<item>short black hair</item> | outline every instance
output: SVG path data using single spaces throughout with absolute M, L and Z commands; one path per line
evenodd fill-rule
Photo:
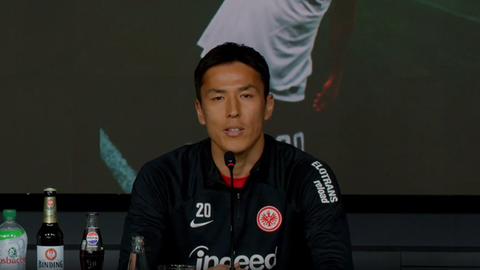
M 268 95 L 270 87 L 270 74 L 268 65 L 264 57 L 257 51 L 251 47 L 245 45 L 232 42 L 226 42 L 213 48 L 201 59 L 196 68 L 194 74 L 196 94 L 196 98 L 201 102 L 201 87 L 203 83 L 203 76 L 211 67 L 223 64 L 232 63 L 237 61 L 247 65 L 253 68 L 260 74 L 261 80 L 264 85 L 264 94 L 266 99 Z

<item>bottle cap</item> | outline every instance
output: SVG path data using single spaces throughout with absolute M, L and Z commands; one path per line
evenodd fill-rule
M 86 215 L 89 216 L 98 216 L 99 215 L 98 212 L 87 212 Z
M 4 209 L 3 212 L 3 216 L 4 220 L 15 220 L 16 218 L 16 210 L 14 209 Z

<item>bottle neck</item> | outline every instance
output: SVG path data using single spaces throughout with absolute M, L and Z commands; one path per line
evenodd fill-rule
M 44 204 L 43 219 L 43 223 L 57 223 L 57 210 L 56 197 L 54 196 L 45 196 L 44 199 Z
M 98 222 L 98 217 L 94 216 L 89 216 L 87 219 L 86 224 L 86 228 L 97 228 L 99 227 Z
M 143 238 L 136 238 L 132 239 L 132 244 L 131 253 L 139 254 L 141 253 L 145 253 Z
M 17 224 L 15 219 L 5 219 L 3 223 L 4 224 L 0 224 L 1 225 L 4 225 L 1 227 L 5 226 L 7 227 L 16 226 Z
M 142 245 L 132 245 L 131 253 L 139 254 L 144 253 L 145 253 L 144 246 Z

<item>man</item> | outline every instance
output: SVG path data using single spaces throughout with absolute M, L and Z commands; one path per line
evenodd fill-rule
M 234 211 L 235 251 L 235 267 L 243 269 L 353 269 L 349 230 L 338 184 L 332 171 L 327 164 L 291 145 L 277 141 L 272 137 L 263 133 L 264 122 L 272 116 L 274 105 L 273 95 L 269 93 L 269 68 L 263 57 L 252 48 L 234 43 L 225 43 L 214 48 L 201 59 L 195 71 L 196 100 L 195 107 L 200 124 L 205 125 L 209 138 L 194 144 L 184 146 L 146 163 L 141 169 L 134 183 L 130 208 L 125 221 L 118 269 L 126 269 L 130 248 L 131 236 L 138 234 L 144 236 L 148 262 L 151 270 L 162 264 L 178 263 L 195 265 L 197 270 L 218 269 L 229 269 L 230 259 L 230 206 L 231 193 L 229 168 L 225 164 L 224 156 L 227 151 L 233 151 L 236 162 L 233 171 L 235 195 Z
M 329 47 L 328 55 L 329 65 L 327 72 L 328 78 L 314 100 L 313 105 L 315 111 L 320 111 L 335 101 L 340 85 L 349 41 L 353 31 L 357 0 L 313 0 L 295 1 L 287 0 L 269 1 L 247 0 L 224 0 L 197 43 L 203 49 L 201 56 L 205 55 L 211 49 L 218 44 L 229 41 L 245 44 L 259 51 L 266 59 L 270 66 L 271 76 L 271 90 L 276 100 L 287 102 L 298 102 L 305 99 L 305 91 L 307 84 L 307 78 L 312 74 L 312 52 L 320 25 L 327 11 L 331 8 Z

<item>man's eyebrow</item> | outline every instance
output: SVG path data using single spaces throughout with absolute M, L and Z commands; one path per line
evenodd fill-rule
M 208 90 L 207 91 L 207 95 L 211 94 L 226 93 L 227 91 L 226 89 L 218 88 L 212 88 Z M 250 84 L 242 86 L 236 89 L 239 91 L 245 91 L 251 89 L 255 89 L 256 91 L 260 91 L 254 85 Z
M 212 88 L 208 90 L 207 91 L 207 95 L 211 94 L 224 93 L 227 91 L 224 89 L 216 88 Z
M 243 86 L 238 88 L 238 90 L 242 91 L 249 90 L 251 88 L 256 89 L 254 90 L 259 91 L 259 89 L 257 89 L 254 85 L 250 84 Z

